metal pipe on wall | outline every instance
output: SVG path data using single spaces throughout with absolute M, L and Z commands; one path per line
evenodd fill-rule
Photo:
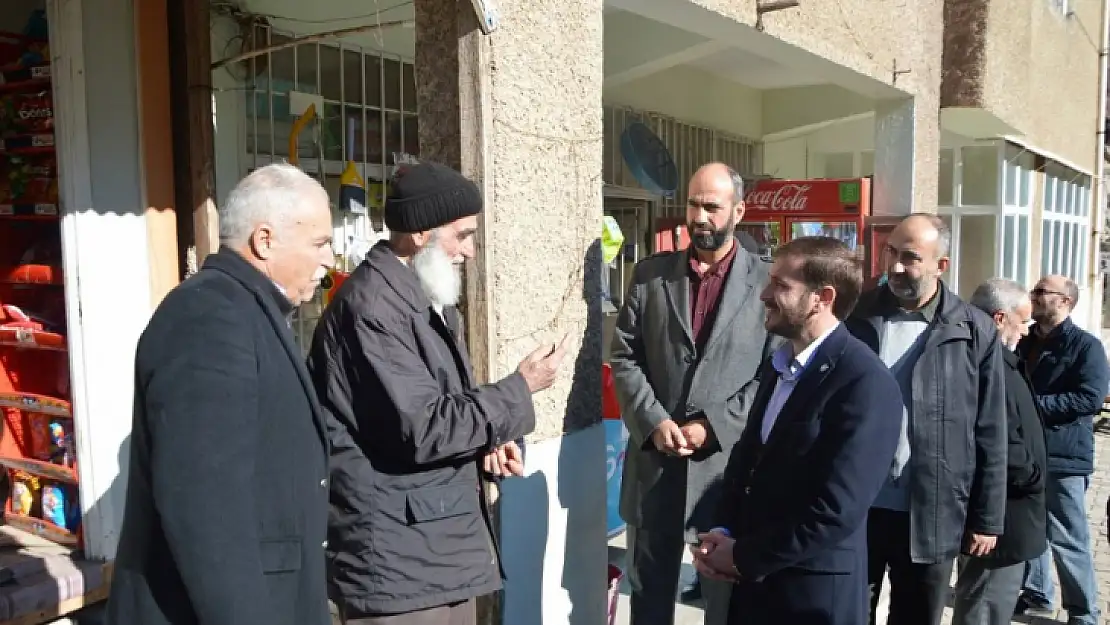
M 1093 181 L 1094 221 L 1091 230 L 1090 250 L 1088 255 L 1089 269 L 1089 282 L 1092 292 L 1098 284 L 1101 267 L 1101 242 L 1106 216 L 1106 187 L 1104 179 L 1106 172 L 1106 147 L 1107 143 L 1106 128 L 1108 76 L 1108 40 L 1110 40 L 1110 0 L 1101 0 L 1101 24 L 1099 44 L 1098 103 L 1096 114 L 1096 174 Z M 1102 302 L 1104 296 L 1091 299 L 1092 311 L 1101 318 Z

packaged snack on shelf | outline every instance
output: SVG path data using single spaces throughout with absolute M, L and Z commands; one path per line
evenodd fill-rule
M 53 132 L 53 108 L 51 91 L 48 90 L 36 93 L 10 93 L 0 96 L 0 135 L 7 136 Z
M 58 203 L 58 186 L 56 160 L 51 156 L 10 156 L 5 159 L 0 159 L 0 171 L 4 180 L 0 183 L 0 202 L 32 204 L 30 203 L 54 204 Z
M 68 529 L 68 521 L 66 511 L 68 498 L 64 488 L 59 484 L 47 484 L 42 487 L 42 518 L 62 528 Z
M 13 513 L 23 516 L 30 516 L 40 493 L 40 484 L 38 478 L 23 471 L 15 471 L 12 477 L 12 501 L 11 505 Z
M 68 420 L 54 419 L 49 425 L 51 454 L 49 459 L 53 463 L 68 467 L 72 467 L 74 458 L 73 447 L 73 438 L 71 430 L 71 424 Z
M 51 422 L 47 416 L 39 414 L 31 413 L 26 416 L 30 431 L 30 448 L 28 451 L 28 456 L 36 460 L 45 461 L 50 461 L 52 453 Z

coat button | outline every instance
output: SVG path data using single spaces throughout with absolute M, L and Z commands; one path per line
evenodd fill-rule
M 319 484 L 321 488 L 326 488 L 327 484 L 327 480 L 326 478 L 320 480 Z
M 328 545 L 328 541 L 326 540 L 322 542 L 322 547 L 326 549 Z
M 751 489 L 750 486 L 746 486 L 744 489 L 744 493 L 747 495 L 750 494 Z

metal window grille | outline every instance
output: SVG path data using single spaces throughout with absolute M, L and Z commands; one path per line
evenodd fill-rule
M 338 208 L 341 175 L 348 161 L 353 161 L 366 186 L 368 216 L 335 213 L 335 252 L 343 256 L 352 237 L 368 237 L 371 228 L 380 228 L 380 210 L 384 202 L 387 182 L 402 155 L 418 156 L 418 124 L 414 64 L 408 60 L 341 41 L 336 43 L 308 43 L 263 54 L 250 60 L 245 81 L 246 113 L 245 167 L 252 169 L 290 158 L 289 140 L 296 118 L 290 104 L 293 92 L 322 98 L 322 110 L 316 110 L 317 119 L 302 131 L 296 142 L 300 168 L 318 179 L 328 192 L 334 209 Z M 322 294 L 299 309 L 294 328 L 300 345 L 306 350 L 323 307 Z M 289 42 L 295 36 L 260 23 L 251 27 L 249 44 L 256 48 Z
M 699 166 L 715 160 L 726 163 L 747 179 L 758 178 L 761 171 L 759 142 L 752 139 L 682 122 L 661 114 L 637 110 L 627 107 L 605 106 L 603 110 L 604 148 L 603 181 L 608 184 L 637 189 L 641 188 L 626 166 L 621 153 L 621 135 L 628 124 L 637 121 L 642 122 L 658 135 L 669 149 L 678 169 L 679 186 L 672 197 L 665 198 L 659 203 L 660 216 L 673 217 L 684 215 L 688 181 Z

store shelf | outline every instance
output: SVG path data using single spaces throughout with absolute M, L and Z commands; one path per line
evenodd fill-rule
M 0 407 L 13 408 L 27 412 L 60 417 L 72 418 L 72 410 L 70 402 L 53 397 L 28 393 L 6 391 L 8 392 L 0 392 Z
M 17 514 L 9 510 L 4 512 L 4 522 L 19 529 L 62 545 L 77 545 L 79 541 L 77 535 L 53 523 L 39 518 Z
M 51 68 L 49 64 L 21 67 L 9 68 L 0 70 L 0 86 L 7 85 L 15 85 L 29 83 L 48 84 L 51 79 Z
M 22 135 L 0 139 L 0 154 L 21 155 L 52 154 L 55 150 L 55 136 L 50 133 L 37 133 L 35 134 Z
M 33 349 L 55 351 L 67 351 L 67 345 L 66 338 L 59 334 L 22 327 L 0 327 L 0 346 L 7 346 L 25 349 Z
M 73 485 L 78 483 L 77 473 L 74 469 L 54 463 L 27 458 L 12 458 L 0 457 L 0 465 L 15 471 L 23 471 L 36 476 Z
M 53 203 L 0 203 L 0 218 L 31 219 L 45 219 L 52 220 L 59 218 L 59 208 L 57 204 Z
M 0 283 L 22 285 L 62 286 L 64 283 L 62 269 L 56 266 L 35 264 L 23 264 L 7 269 L 0 266 Z
M 35 78 L 18 81 L 0 83 L 0 94 L 27 91 L 32 91 L 42 89 L 49 89 L 51 86 L 51 80 L 48 76 L 47 78 Z

